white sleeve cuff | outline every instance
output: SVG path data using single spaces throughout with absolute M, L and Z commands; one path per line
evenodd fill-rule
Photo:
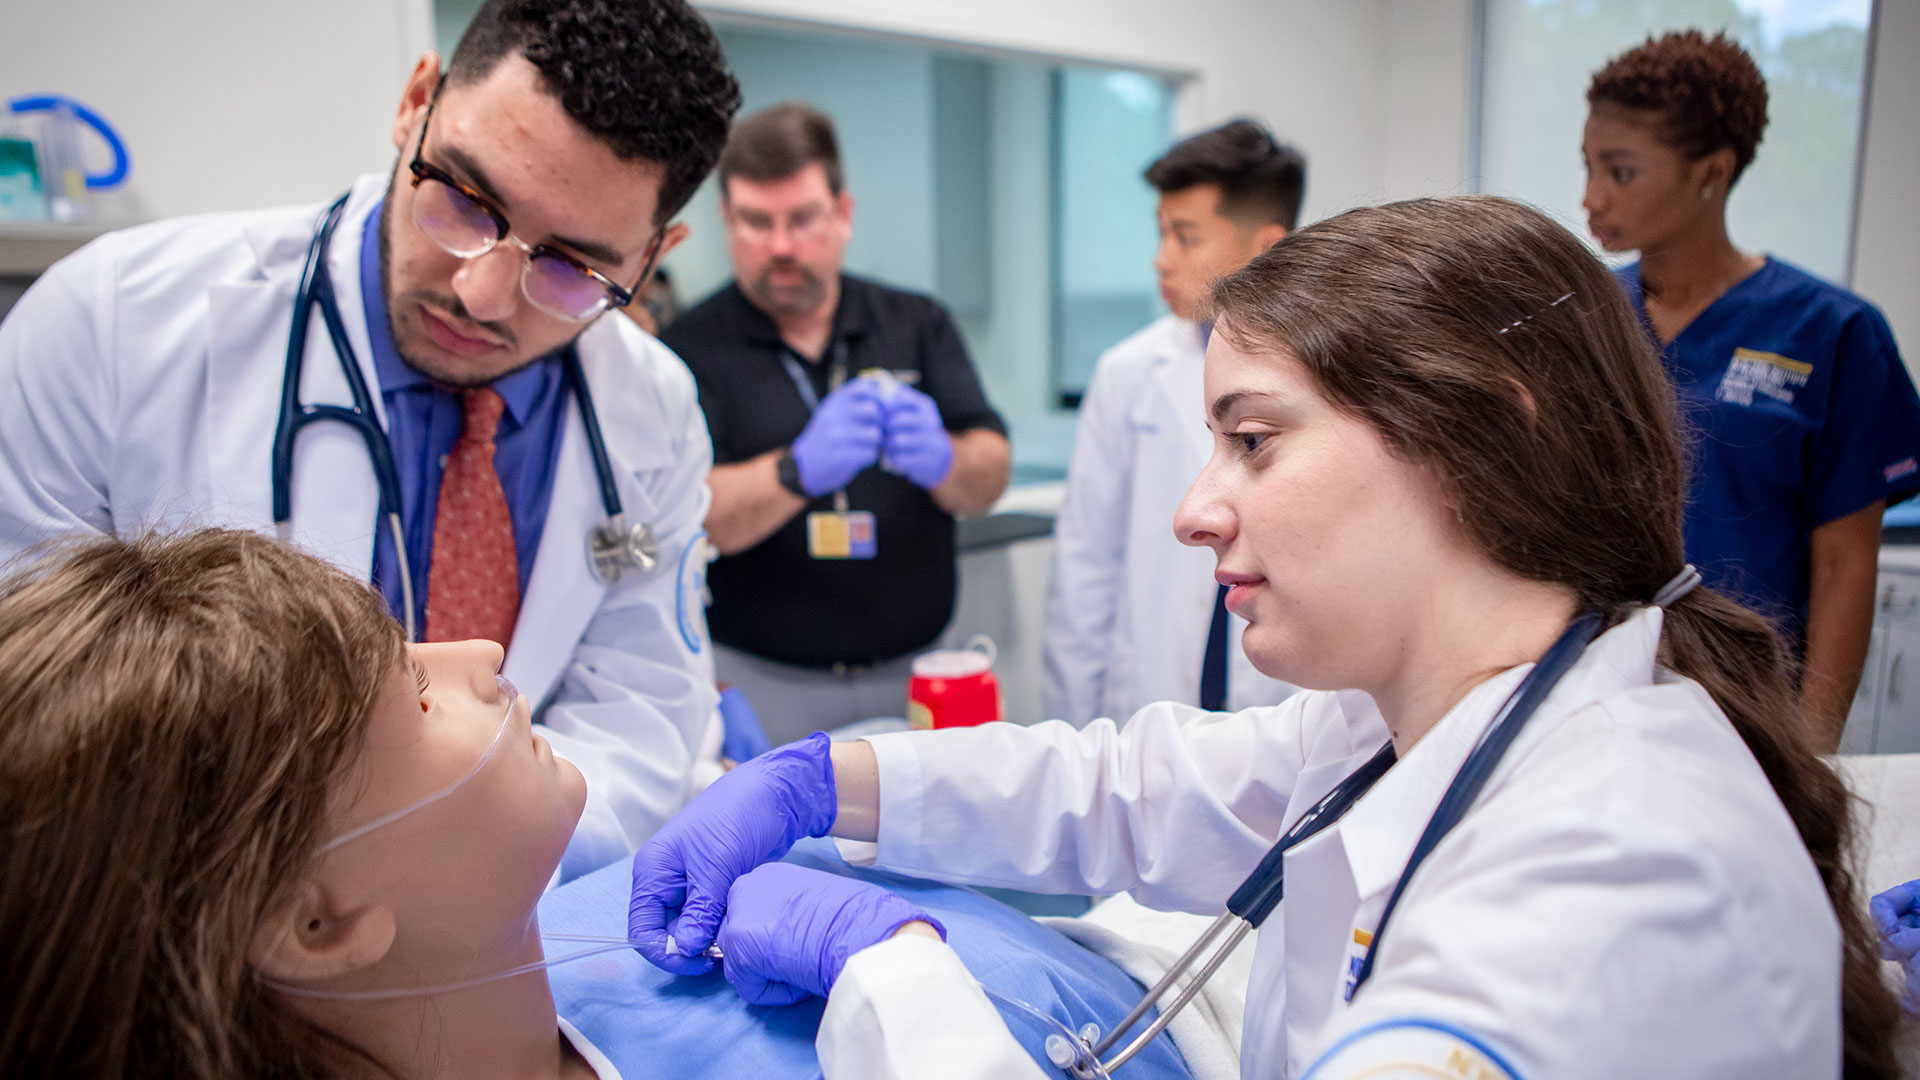
M 1008 1031 L 1001 1018 L 955 953 L 941 941 L 908 933 L 871 946 L 850 957 L 829 997 L 816 1040 L 824 1080 L 987 1080 L 1043 1080 L 1044 1074 Z

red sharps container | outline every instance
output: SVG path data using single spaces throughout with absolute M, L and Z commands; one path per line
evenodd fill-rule
M 913 660 L 907 714 L 912 728 L 925 729 L 973 726 L 1004 719 L 1004 706 L 992 666 L 996 653 L 994 643 L 984 635 L 976 635 L 965 649 L 940 650 L 922 655 Z

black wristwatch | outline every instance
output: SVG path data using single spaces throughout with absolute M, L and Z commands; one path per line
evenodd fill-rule
M 796 495 L 805 498 L 810 498 L 803 485 L 791 447 L 782 448 L 776 464 L 776 474 L 778 483 L 784 488 Z

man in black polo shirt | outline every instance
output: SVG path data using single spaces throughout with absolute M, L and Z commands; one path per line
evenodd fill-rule
M 721 207 L 736 280 L 679 317 L 661 336 L 693 370 L 714 446 L 709 537 L 722 555 L 708 573 L 718 678 L 744 690 L 776 743 L 868 716 L 904 714 L 910 656 L 939 637 L 953 613 L 956 579 L 953 515 L 984 512 L 1007 486 L 1011 459 L 1004 424 L 986 401 L 961 340 L 944 308 L 930 299 L 841 273 L 853 202 L 845 190 L 832 121 L 809 105 L 789 101 L 737 123 L 719 164 Z

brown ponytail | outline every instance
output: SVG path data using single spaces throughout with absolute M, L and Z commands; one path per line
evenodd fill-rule
M 1829 764 L 1810 750 L 1790 678 L 1787 650 L 1770 622 L 1712 590 L 1698 589 L 1669 608 L 1662 637 L 1660 663 L 1702 685 L 1727 715 L 1785 805 L 1824 882 L 1842 931 L 1844 955 L 1842 1007 L 1846 1031 L 1843 1077 L 1895 1080 L 1901 1075 L 1892 1044 L 1901 1017 L 1898 1004 L 1881 977 L 1880 955 L 1853 872 L 1854 815 L 1852 795 Z
M 1412 201 L 1347 212 L 1294 233 L 1214 288 L 1217 331 L 1250 352 L 1283 352 L 1303 364 L 1329 401 L 1371 425 L 1397 455 L 1433 467 L 1460 508 L 1462 522 L 1489 557 L 1515 575 L 1571 586 L 1582 604 L 1619 619 L 1647 602 L 1682 567 L 1681 512 L 1686 478 L 1673 391 L 1656 353 L 1616 281 L 1575 237 L 1537 211 L 1503 198 L 1465 196 Z M 1899 1076 L 1891 1045 L 1899 1009 L 1885 983 L 1848 865 L 1852 820 L 1850 796 L 1832 769 L 1804 741 L 1783 644 L 1769 623 L 1709 589 L 1699 587 L 1669 607 L 1660 663 L 1705 687 L 1745 741 L 1787 810 L 1824 881 L 1844 939 L 1845 1077 L 1875 1080 Z

